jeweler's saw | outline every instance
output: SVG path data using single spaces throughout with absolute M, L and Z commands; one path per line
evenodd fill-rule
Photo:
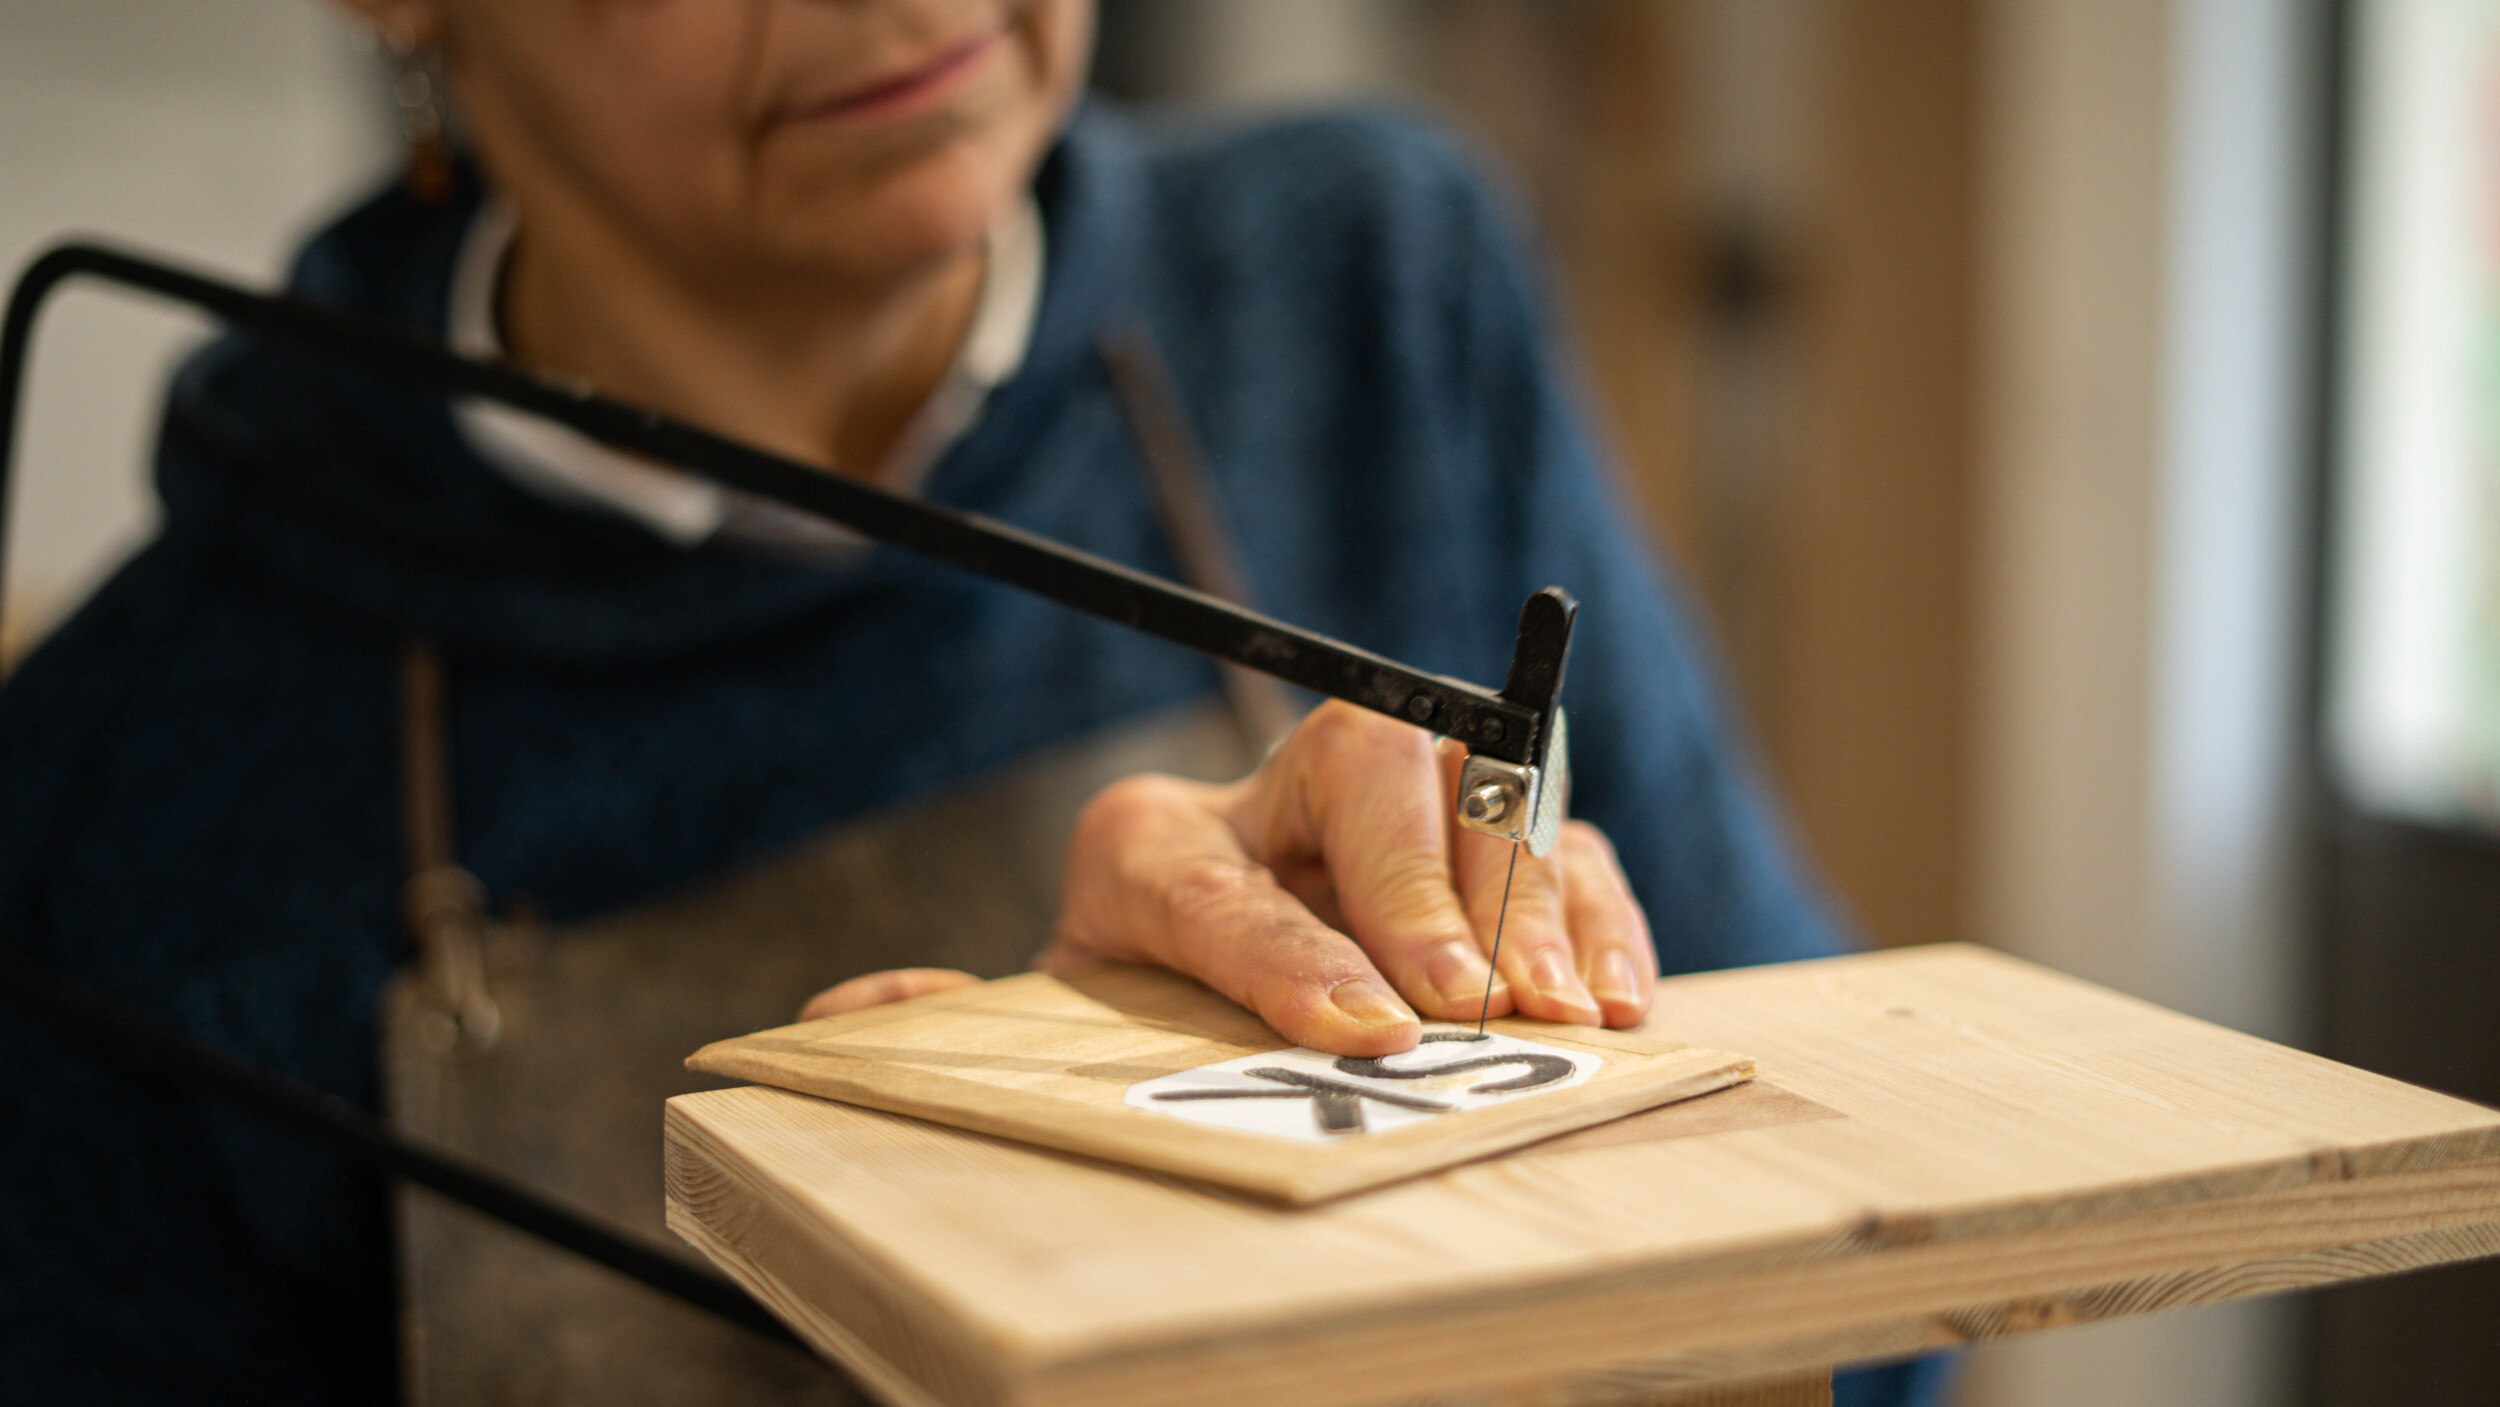
M 884 490 L 594 393 L 541 380 L 504 363 L 466 358 L 406 331 L 289 296 L 260 293 L 162 261 L 87 242 L 55 246 L 29 266 L 12 293 L 0 339 L 0 526 L 6 523 L 8 458 L 33 324 L 46 295 L 66 279 L 85 276 L 201 308 L 237 328 L 342 355 L 408 382 L 502 403 L 571 428 L 605 444 L 807 512 L 869 537 L 1028 591 L 1205 654 L 1454 738 L 1469 749 L 1455 803 L 1459 824 L 1548 854 L 1558 839 L 1569 796 L 1566 730 L 1559 702 L 1577 603 L 1558 587 L 1535 593 L 1523 609 L 1508 676 L 1499 692 L 1425 672 L 988 518 Z

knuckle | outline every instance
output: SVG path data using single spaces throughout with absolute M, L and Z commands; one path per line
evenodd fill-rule
M 1442 918 L 1452 911 L 1456 900 L 1452 874 L 1439 856 L 1419 851 L 1400 851 L 1380 858 L 1362 878 L 1366 892 L 1356 898 L 1390 922 L 1412 922 Z
M 1341 700 L 1330 700 L 1311 711 L 1296 734 L 1305 738 L 1314 761 L 1341 766 L 1351 761 L 1384 758 L 1427 764 L 1432 761 L 1431 738 L 1418 729 Z
M 1569 947 L 1571 943 L 1566 917 L 1562 907 L 1547 900 L 1530 900 L 1522 902 L 1515 901 L 1508 921 L 1515 939 L 1537 944 Z
M 1536 906 L 1555 908 L 1562 904 L 1567 890 L 1569 871 L 1562 855 L 1552 854 L 1542 860 L 1531 860 L 1523 854 L 1513 886 L 1514 900 Z
M 1610 870 L 1619 869 L 1619 856 L 1610 838 L 1593 823 L 1576 819 L 1567 822 L 1563 832 L 1563 840 L 1567 851 L 1575 858 L 1586 858 L 1599 862 Z
M 1168 926 L 1166 880 L 1175 866 L 1175 854 L 1189 845 L 1193 784 L 1174 777 L 1141 773 L 1112 783 L 1095 794 L 1079 813 L 1068 839 L 1056 935 L 1073 945 L 1110 952 L 1130 953 L 1151 949 Z
M 1634 895 L 1613 843 L 1600 829 L 1584 822 L 1573 822 L 1564 835 L 1569 849 L 1564 876 L 1579 925 L 1597 928 L 1599 938 L 1622 947 L 1648 949 L 1652 943 L 1646 914 Z
M 1177 934 L 1202 934 L 1221 927 L 1227 919 L 1237 916 L 1259 889 L 1265 874 L 1256 867 L 1219 856 L 1201 855 L 1180 859 L 1159 877 L 1160 896 L 1168 930 Z
M 1117 846 L 1151 828 L 1186 803 L 1185 784 L 1178 779 L 1157 774 L 1137 774 L 1108 785 L 1088 802 L 1080 813 L 1074 833 L 1080 846 Z
M 1646 916 L 1625 890 L 1613 889 L 1574 907 L 1572 915 L 1575 942 L 1583 948 L 1593 950 L 1603 948 L 1620 949 L 1641 959 L 1654 961 L 1654 947 Z

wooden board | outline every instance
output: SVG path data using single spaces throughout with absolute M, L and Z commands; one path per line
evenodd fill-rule
M 819 1347 L 851 1364 L 896 1404 L 1310 1404 L 1647 1401 L 1710 1384 L 1766 1379 L 1981 1337 L 2257 1294 L 2500 1252 L 2500 1114 L 2194 1021 L 1986 951 L 1948 945 L 1666 981 L 1650 1026 L 1667 1036 L 1755 1053 L 1762 1080 L 1514 1153 L 1314 1207 L 1286 1209 L 950 1128 L 768 1089 L 727 1090 L 672 1100 L 668 1117 L 670 1223 Z
M 1392 1129 L 1307 1143 L 1211 1128 L 1135 1108 L 1124 1102 L 1132 1086 L 1237 1058 L 1272 1053 L 1288 1045 L 1255 1017 L 1193 981 L 1154 968 L 1110 966 L 1066 978 L 1030 974 L 708 1045 L 686 1062 L 693 1068 L 1209 1182 L 1287 1203 L 1305 1204 L 1429 1172 L 1749 1080 L 1752 1060 L 1655 1035 L 1507 1019 L 1490 1022 L 1492 1032 L 1598 1056 L 1604 1062 L 1577 1087 L 1519 1096 Z

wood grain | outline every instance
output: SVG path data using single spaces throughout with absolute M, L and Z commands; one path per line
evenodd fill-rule
M 1752 1077 L 1751 1059 L 1645 1034 L 1508 1019 L 1490 1023 L 1495 1032 L 1599 1054 L 1605 1063 L 1581 1086 L 1322 1144 L 1304 1144 L 1187 1123 L 1126 1106 L 1122 1097 L 1137 1083 L 1287 1046 L 1256 1017 L 1191 980 L 1154 968 L 1106 967 L 1062 978 L 1036 973 L 712 1044 L 688 1060 L 689 1067 L 1204 1181 L 1287 1203 L 1305 1204 L 1400 1180 L 1727 1087 Z
M 1830 1407 L 1832 1396 L 1829 1374 L 1709 1387 L 1652 1399 L 1657 1407 Z
M 686 1096 L 669 1106 L 671 1223 L 776 1306 L 812 1344 L 897 1387 L 889 1400 L 1012 1404 L 1622 1402 L 1788 1375 L 1950 1343 L 2380 1274 L 2500 1251 L 2500 1114 L 2239 1035 L 1976 949 L 1944 946 L 1665 982 L 1647 1035 L 1754 1050 L 1786 1113 L 1701 1124 L 1715 1096 L 1654 1115 L 1655 1138 L 1567 1138 L 1317 1207 L 1283 1208 L 948 1127 L 760 1088 Z

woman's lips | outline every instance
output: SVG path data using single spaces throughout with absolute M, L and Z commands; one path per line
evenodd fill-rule
M 831 97 L 794 104 L 787 115 L 794 120 L 877 120 L 907 116 L 943 101 L 967 83 L 1003 36 L 1003 31 L 993 31 L 944 50 L 926 62 L 901 73 Z

